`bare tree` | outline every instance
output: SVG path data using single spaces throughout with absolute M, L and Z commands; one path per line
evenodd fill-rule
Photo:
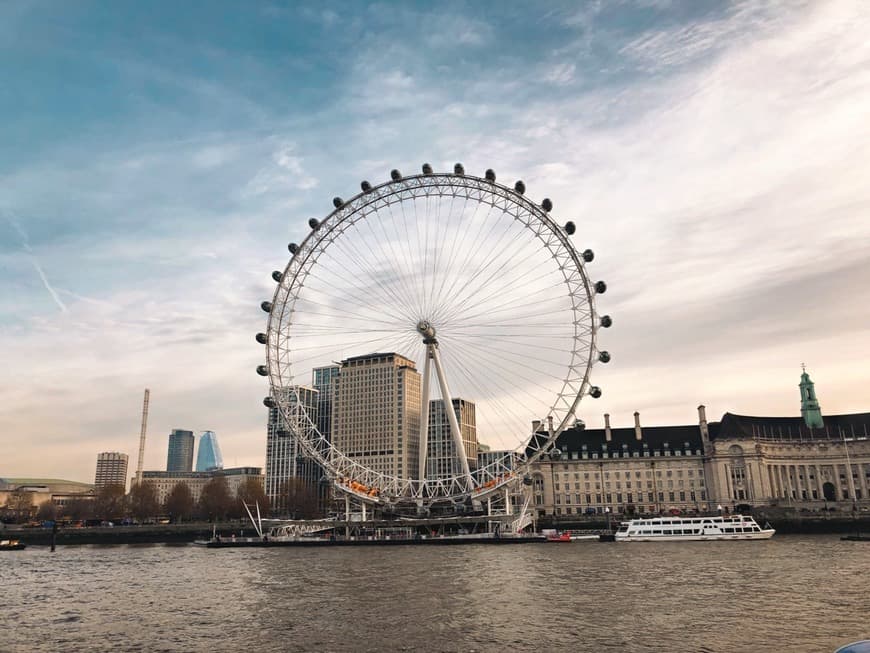
M 307 482 L 300 478 L 290 478 L 281 485 L 280 501 L 283 505 L 277 508 L 293 519 L 311 519 L 324 516 L 322 507 L 322 503 L 319 493 L 319 483 Z
M 74 498 L 67 501 L 61 512 L 63 516 L 73 520 L 83 520 L 92 518 L 94 514 L 94 499 L 90 497 L 86 498 L 84 496 Z
M 236 503 L 230 493 L 226 479 L 222 476 L 215 476 L 204 485 L 200 495 L 199 506 L 200 513 L 211 521 L 223 520 L 234 511 L 236 507 Z
M 195 513 L 196 505 L 191 490 L 186 482 L 180 481 L 174 485 L 166 499 L 164 506 L 165 511 L 173 522 L 179 522 L 184 519 L 188 519 Z
M 6 506 L 6 512 L 14 521 L 19 522 L 28 521 L 32 517 L 36 510 L 34 503 L 34 492 L 17 489 L 8 495 Z
M 99 488 L 94 501 L 94 505 L 95 517 L 106 520 L 110 520 L 122 518 L 126 511 L 126 496 L 124 484 L 109 484 Z
M 157 516 L 160 509 L 158 498 L 157 491 L 153 483 L 149 482 L 141 482 L 132 487 L 129 497 L 129 507 L 131 515 L 135 518 L 141 520 Z
M 56 519 L 57 515 L 57 509 L 53 501 L 50 499 L 40 504 L 36 514 L 37 519 L 41 521 L 52 521 Z
M 261 478 L 249 477 L 238 487 L 237 494 L 237 499 L 240 506 L 244 503 L 250 506 L 258 505 L 262 514 L 267 514 L 269 510 L 269 501 L 264 489 Z

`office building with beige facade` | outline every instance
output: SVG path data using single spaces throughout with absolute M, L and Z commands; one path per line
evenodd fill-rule
M 333 379 L 334 391 L 331 430 L 332 442 L 338 450 L 366 467 L 389 476 L 408 478 L 415 475 L 419 462 L 419 435 L 421 412 L 421 377 L 416 369 L 415 362 L 397 353 L 377 353 L 343 360 L 338 376 Z

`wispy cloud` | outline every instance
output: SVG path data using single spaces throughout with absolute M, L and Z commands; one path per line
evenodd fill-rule
M 63 312 L 67 312 L 67 307 L 49 281 L 38 259 L 29 243 L 29 238 L 26 232 L 19 222 L 9 212 L 4 212 L 4 217 L 7 222 L 16 232 L 20 239 L 22 248 L 27 255 L 43 286 L 59 309 Z
M 149 384 L 155 397 L 148 465 L 161 465 L 165 434 L 172 427 L 216 428 L 228 459 L 261 466 L 264 452 L 263 386 L 252 372 L 264 355 L 252 338 L 265 319 L 256 305 L 274 290 L 267 273 L 286 264 L 286 242 L 305 236 L 307 218 L 329 212 L 331 197 L 355 194 L 360 180 L 383 181 L 394 166 L 411 173 L 425 160 L 444 170 L 461 160 L 472 174 L 493 167 L 503 183 L 525 179 L 530 199 L 553 198 L 555 218 L 577 222 L 576 245 L 597 251 L 590 272 L 610 285 L 598 308 L 614 315 L 615 327 L 601 336 L 615 361 L 594 371 L 606 395 L 582 408 L 590 425 L 606 410 L 626 420 L 639 408 L 645 423 L 691 420 L 698 401 L 716 410 L 795 413 L 794 373 L 802 359 L 812 365 L 828 411 L 868 409 L 860 392 L 870 379 L 854 361 L 870 355 L 870 279 L 864 262 L 870 257 L 870 195 L 865 178 L 870 160 L 870 18 L 860 5 L 834 2 L 777 6 L 742 3 L 687 19 L 678 5 L 653 7 L 663 20 L 638 25 L 615 21 L 612 3 L 588 4 L 580 15 L 507 12 L 498 20 L 464 10 L 434 31 L 432 13 L 408 7 L 386 14 L 359 11 L 335 21 L 313 6 L 302 33 L 283 34 L 272 50 L 243 46 L 244 75 L 221 75 L 235 58 L 226 38 L 187 47 L 183 35 L 171 40 L 179 70 L 171 70 L 125 46 L 112 66 L 118 86 L 100 96 L 107 107 L 125 93 L 136 99 L 134 113 L 108 117 L 100 130 L 76 129 L 8 171 L 0 185 L 0 202 L 10 208 L 17 249 L 0 251 L 0 269 L 14 291 L 1 298 L 0 348 L 9 353 L 0 374 L 0 431 L 16 437 L 1 471 L 89 477 L 98 448 L 135 448 L 141 388 Z M 293 11 L 270 17 L 270 29 L 295 29 Z M 49 433 L 57 460 L 36 447 Z M 329 29 L 331 51 L 311 49 L 326 33 Z M 40 411 L 49 394 L 57 411 Z M 14 370 L 28 369 L 26 386 Z

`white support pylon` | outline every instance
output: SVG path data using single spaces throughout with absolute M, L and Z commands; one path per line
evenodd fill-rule
M 428 445 L 429 413 L 429 387 L 431 364 L 431 356 L 429 352 L 431 345 L 427 345 L 426 350 L 426 358 L 424 366 L 422 393 L 421 416 L 419 443 L 419 478 L 421 482 L 421 486 L 426 477 L 426 472 Z
M 453 409 L 452 398 L 442 366 L 439 353 L 436 344 L 429 344 L 428 347 L 435 365 L 436 372 L 441 390 L 442 399 L 447 416 L 457 453 L 463 473 L 467 479 L 469 492 L 473 487 L 473 483 L 462 437 L 456 414 Z

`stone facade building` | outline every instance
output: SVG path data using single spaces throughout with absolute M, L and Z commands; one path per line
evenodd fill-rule
M 168 496 L 177 483 L 182 482 L 187 484 L 195 501 L 199 501 L 200 495 L 205 484 L 214 477 L 222 476 L 226 479 L 228 488 L 231 496 L 235 496 L 239 488 L 248 478 L 256 478 L 262 485 L 264 478 L 260 467 L 239 467 L 199 472 L 195 471 L 180 471 L 176 472 L 164 471 L 143 471 L 143 482 L 152 483 L 156 490 L 159 503 L 164 504 Z
M 558 438 L 554 450 L 535 465 L 532 474 L 533 503 L 539 515 L 567 516 L 610 512 L 629 513 L 656 513 L 666 510 L 706 510 L 710 502 L 704 470 L 704 453 L 699 426 L 641 427 L 639 414 L 635 412 L 635 426 L 631 428 L 610 428 L 609 415 L 605 415 L 605 429 L 587 430 L 580 424 L 565 430 Z
M 565 430 L 559 437 L 552 452 L 533 467 L 532 474 L 533 502 L 539 515 L 550 515 L 563 518 L 571 515 L 601 513 L 656 513 L 667 511 L 735 510 L 740 505 L 764 506 L 775 505 L 809 509 L 836 508 L 842 511 L 870 507 L 870 413 L 823 416 L 812 381 L 804 370 L 800 381 L 801 417 L 765 417 L 725 414 L 719 422 L 707 423 L 705 406 L 699 406 L 697 425 L 643 427 L 636 412 L 634 428 L 611 428 L 609 415 L 605 415 L 605 429 L 584 429 L 581 424 Z

